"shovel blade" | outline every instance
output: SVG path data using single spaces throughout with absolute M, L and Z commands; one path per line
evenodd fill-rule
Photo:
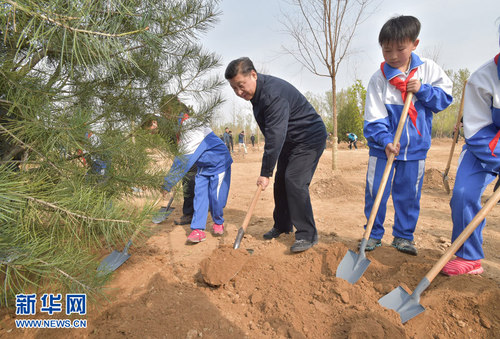
M 449 193 L 450 195 L 451 190 L 450 189 L 449 183 L 449 179 L 447 175 L 443 175 L 443 185 L 448 195 Z
M 419 296 L 411 295 L 406 292 L 401 286 L 400 286 L 395 289 L 383 297 L 379 299 L 379 304 L 384 307 L 390 309 L 394 310 L 399 313 L 402 324 L 426 310 L 419 302 Z
M 371 262 L 371 261 L 364 256 L 357 254 L 349 249 L 347 253 L 339 264 L 336 271 L 336 277 L 338 277 L 348 281 L 349 283 L 353 284 L 358 281 L 365 271 Z
M 155 213 L 152 217 L 152 222 L 156 224 L 159 224 L 166 220 L 169 215 L 171 214 L 173 209 L 171 209 L 167 207 L 161 207 L 159 211 Z
M 238 249 L 242 240 L 244 233 L 243 227 L 242 229 L 241 227 L 238 231 L 233 247 L 233 249 Z
M 127 251 L 120 252 L 116 250 L 115 250 L 110 254 L 102 261 L 97 269 L 99 275 L 103 275 L 108 274 L 115 270 L 122 265 L 125 261 L 129 259 L 131 255 L 127 253 Z

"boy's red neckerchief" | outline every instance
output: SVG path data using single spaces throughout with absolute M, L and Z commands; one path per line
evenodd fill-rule
M 491 154 L 495 157 L 494 151 L 497 145 L 500 138 L 500 129 L 496 134 L 494 138 L 489 142 L 489 147 L 491 151 Z M 498 67 L 498 63 L 500 55 L 500 54 L 498 54 L 494 57 L 494 61 L 497 66 L 497 72 L 499 76 L 499 80 L 500 78 L 500 68 Z
M 405 81 L 402 80 L 397 76 L 389 80 L 389 83 L 396 87 L 401 93 L 403 102 L 407 101 L 406 100 L 407 94 L 407 83 L 413 76 L 417 70 L 417 68 L 413 68 L 410 72 Z M 418 113 L 412 101 L 409 108 L 408 114 L 419 135 L 422 136 L 416 125 Z M 386 77 L 384 69 L 385 62 L 381 62 L 381 68 L 382 74 Z
M 185 114 L 181 117 L 179 117 L 179 125 L 182 125 L 184 121 L 188 119 L 189 117 L 190 116 L 186 113 L 183 113 Z M 177 140 L 178 144 L 180 140 L 180 133 L 179 131 L 176 135 Z

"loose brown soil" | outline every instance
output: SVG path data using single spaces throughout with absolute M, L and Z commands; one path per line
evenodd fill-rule
M 291 255 L 289 248 L 295 239 L 292 233 L 270 241 L 262 240 L 262 234 L 272 227 L 273 196 L 271 187 L 262 193 L 239 250 L 233 250 L 232 245 L 255 190 L 255 183 L 260 171 L 261 150 L 249 147 L 249 154 L 235 153 L 230 194 L 225 213 L 226 234 L 222 237 L 214 237 L 208 233 L 206 241 L 193 246 L 184 244 L 190 226 L 175 226 L 173 220 L 181 215 L 181 200 L 176 201 L 174 214 L 157 228 L 141 248 L 131 248 L 131 258 L 117 270 L 109 286 L 109 300 L 87 311 L 88 328 L 76 330 L 21 330 L 16 328 L 12 312 L 1 321 L 0 337 L 16 338 L 251 338 L 500 338 L 500 255 L 498 251 L 500 239 L 500 206 L 496 206 L 487 217 L 487 225 L 484 231 L 485 273 L 480 276 L 447 277 L 439 274 L 422 294 L 420 301 L 426 311 L 402 325 L 398 313 L 380 306 L 377 300 L 400 285 L 411 292 L 448 247 L 452 227 L 449 204 L 450 197 L 443 188 L 441 172 L 445 169 L 451 140 L 434 140 L 427 162 L 421 202 L 421 212 L 415 239 L 420 254 L 416 257 L 403 254 L 390 247 L 393 212 L 392 201 L 389 201 L 383 246 L 367 254 L 371 264 L 358 282 L 352 285 L 334 275 L 337 267 L 349 248 L 355 251 L 366 221 L 363 213 L 365 174 L 368 158 L 368 149 L 348 150 L 343 144 L 338 151 L 339 169 L 332 175 L 330 149 L 323 155 L 310 188 L 315 217 L 321 242 L 308 251 Z M 459 152 L 457 146 L 449 175 L 452 188 Z M 492 192 L 492 187 L 487 188 L 484 199 Z

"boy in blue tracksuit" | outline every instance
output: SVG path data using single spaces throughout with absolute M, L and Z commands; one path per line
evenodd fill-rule
M 443 110 L 451 103 L 452 82 L 440 67 L 431 60 L 422 58 L 413 53 L 419 43 L 418 36 L 420 29 L 420 22 L 413 16 L 399 16 L 388 20 L 381 29 L 379 39 L 384 59 L 379 70 L 372 76 L 367 88 L 364 127 L 364 135 L 368 142 L 370 156 L 367 170 L 365 196 L 365 214 L 368 219 L 371 212 L 388 156 L 391 152 L 396 155 L 380 205 L 366 249 L 370 251 L 381 245 L 381 240 L 384 234 L 384 224 L 387 199 L 392 194 L 395 211 L 392 246 L 405 253 L 416 255 L 418 250 L 414 247 L 413 236 L 419 215 L 421 190 L 425 166 L 425 159 L 431 144 L 431 133 L 433 114 Z M 399 144 L 393 145 L 394 136 L 400 119 L 407 92 L 413 92 L 414 96 Z
M 500 106 L 500 53 L 483 65 L 470 76 L 465 89 L 463 124 L 466 143 L 461 153 L 452 198 L 450 202 L 453 223 L 452 242 L 456 239 L 472 220 L 481 208 L 481 197 L 485 189 L 500 173 Z M 483 239 L 481 234 L 487 220 L 483 220 L 456 253 L 456 258 L 450 261 L 443 267 L 442 272 L 450 276 L 465 274 L 482 274 L 481 260 L 484 256 L 482 245 Z
M 184 113 L 179 116 L 180 133 L 179 144 L 180 155 L 175 157 L 171 168 L 165 178 L 163 189 L 170 191 L 175 184 L 182 179 L 193 165 L 197 166 L 197 173 L 195 177 L 194 196 L 194 212 L 191 223 L 192 233 L 187 237 L 187 242 L 196 243 L 206 240 L 205 227 L 209 208 L 213 219 L 213 235 L 222 235 L 224 231 L 223 209 L 226 205 L 230 184 L 232 158 L 225 144 L 209 127 L 201 125 Z M 149 128 L 154 129 L 158 127 L 153 120 Z

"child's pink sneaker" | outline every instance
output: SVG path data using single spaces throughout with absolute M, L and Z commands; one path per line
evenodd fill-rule
M 481 265 L 480 260 L 467 260 L 457 257 L 456 258 L 448 262 L 443 268 L 441 272 L 446 275 L 450 276 L 454 276 L 466 274 L 480 274 L 484 271 Z
M 205 232 L 201 230 L 196 229 L 194 230 L 193 230 L 187 238 L 187 241 L 193 243 L 198 243 L 206 240 L 206 236 Z
M 214 223 L 213 226 L 213 231 L 214 235 L 223 235 L 224 233 L 224 228 L 223 224 L 219 225 Z

